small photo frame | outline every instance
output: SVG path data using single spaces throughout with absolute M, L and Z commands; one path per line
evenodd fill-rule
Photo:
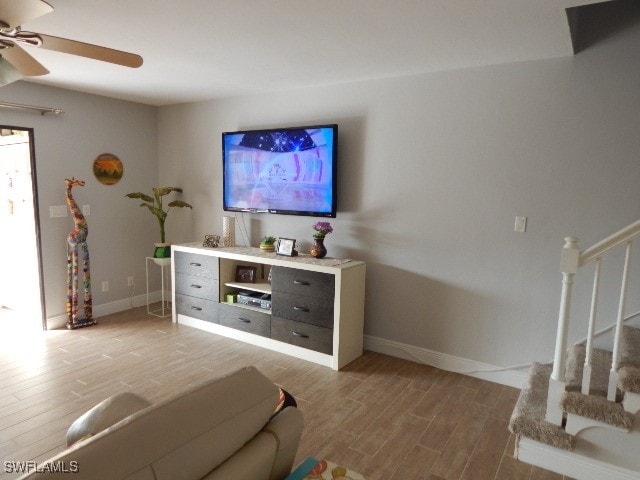
M 256 279 L 256 274 L 257 268 L 253 266 L 245 266 L 237 265 L 236 270 L 235 281 L 241 283 L 255 283 Z
M 294 250 L 296 240 L 287 238 L 279 238 L 277 242 L 276 249 L 276 255 L 292 256 L 296 255 L 295 254 L 295 248 Z
M 220 237 L 221 236 L 217 235 L 208 234 L 204 236 L 203 247 L 217 248 L 219 245 Z

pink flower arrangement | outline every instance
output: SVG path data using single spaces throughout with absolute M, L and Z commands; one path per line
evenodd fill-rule
M 333 228 L 329 222 L 318 222 L 313 225 L 313 229 L 317 232 L 312 235 L 316 238 L 323 238 L 327 235 L 333 232 Z

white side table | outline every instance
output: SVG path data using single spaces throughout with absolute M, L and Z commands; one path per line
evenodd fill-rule
M 171 258 L 162 258 L 146 257 L 146 290 L 147 312 L 148 314 L 163 318 L 171 316 L 172 312 L 170 301 L 167 297 L 169 292 L 165 292 L 165 281 L 167 285 L 171 282 L 169 276 Z M 160 267 L 161 279 L 161 299 L 160 306 L 152 310 L 151 307 L 149 287 L 149 266 L 150 262 Z

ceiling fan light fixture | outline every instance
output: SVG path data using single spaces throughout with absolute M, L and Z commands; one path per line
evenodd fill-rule
M 14 69 L 20 77 L 44 75 L 50 72 L 25 50 L 21 47 L 25 45 L 79 56 L 137 69 L 144 62 L 141 56 L 127 52 L 69 39 L 22 30 L 20 25 L 25 21 L 32 19 L 53 11 L 53 7 L 43 0 L 0 0 L 0 55 L 5 63 L 12 65 L 12 70 L 1 66 L 5 71 L 0 82 L 10 83 L 15 76 Z
M 0 57 L 0 87 L 14 82 L 22 78 L 22 75 L 13 67 L 11 63 L 4 59 L 5 58 Z

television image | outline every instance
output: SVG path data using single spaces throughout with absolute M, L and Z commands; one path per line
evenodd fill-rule
M 223 210 L 229 211 L 251 212 L 255 213 L 264 212 L 280 214 L 332 217 L 336 216 L 336 194 L 337 124 L 316 126 L 227 132 L 222 134 L 223 158 Z

